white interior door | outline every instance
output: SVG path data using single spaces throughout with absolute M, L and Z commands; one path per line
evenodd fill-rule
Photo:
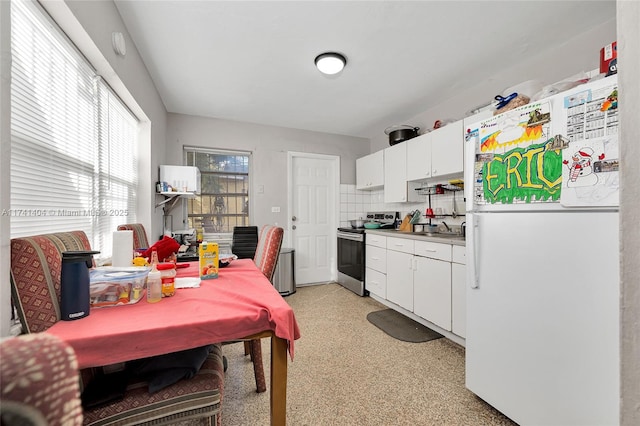
M 301 284 L 332 281 L 335 268 L 336 256 L 336 227 L 337 191 L 339 180 L 339 158 L 332 156 L 290 153 L 291 202 L 289 204 L 289 236 L 291 244 L 295 251 L 295 278 L 297 284 Z

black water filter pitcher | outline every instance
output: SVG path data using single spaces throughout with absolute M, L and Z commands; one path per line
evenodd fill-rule
M 90 305 L 90 269 L 93 265 L 93 255 L 101 252 L 98 251 L 67 251 L 62 253 L 61 284 L 61 300 L 60 304 L 62 320 L 74 320 L 82 318 L 89 315 Z

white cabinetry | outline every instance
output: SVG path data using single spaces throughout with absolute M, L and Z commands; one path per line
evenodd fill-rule
M 439 331 L 455 341 L 464 344 L 466 333 L 466 272 L 465 247 L 453 243 L 398 236 L 385 236 L 367 232 L 366 261 L 366 286 L 370 293 L 391 303 L 393 308 L 436 326 Z
M 413 183 L 409 185 L 407 181 L 407 145 L 404 141 L 384 150 L 384 203 L 399 202 L 406 202 L 421 201 L 414 189 L 417 185 Z
M 453 246 L 451 270 L 451 289 L 452 293 L 451 297 L 452 315 L 452 332 L 466 339 L 466 258 L 466 248 L 463 246 Z
M 431 145 L 432 133 L 427 133 L 404 142 L 407 144 L 407 181 L 417 181 L 427 179 L 431 177 L 431 166 L 432 162 L 431 157 Z
M 367 235 L 366 240 L 365 254 L 366 258 L 365 263 L 366 267 L 365 274 L 365 287 L 369 292 L 382 298 L 386 299 L 386 270 L 387 266 L 386 237 L 377 235 Z
M 360 190 L 371 190 L 381 188 L 384 184 L 383 169 L 384 171 L 384 157 L 382 150 L 356 160 L 356 188 Z
M 460 120 L 433 131 L 407 141 L 407 181 L 415 181 L 463 174 L 464 152 L 464 138 L 463 121 Z
M 406 161 L 406 149 L 407 145 L 403 143 L 399 143 L 384 150 L 384 203 L 397 202 L 407 202 L 407 197 Z
M 414 241 L 402 238 L 388 237 L 387 240 L 387 300 L 392 302 L 410 311 L 413 311 L 413 263 Z
M 459 121 L 449 124 L 432 132 L 431 151 L 432 177 L 436 177 L 463 174 L 464 144 L 463 121 Z
M 414 276 L 414 313 L 450 332 L 451 330 L 451 245 L 420 241 L 416 243 L 416 264 Z

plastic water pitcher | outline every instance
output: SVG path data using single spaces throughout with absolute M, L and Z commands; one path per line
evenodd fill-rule
M 93 265 L 93 255 L 101 252 L 97 251 L 68 251 L 62 253 L 61 284 L 61 300 L 60 304 L 61 314 L 61 319 L 69 321 L 79 319 L 89 315 L 90 311 L 90 269 Z

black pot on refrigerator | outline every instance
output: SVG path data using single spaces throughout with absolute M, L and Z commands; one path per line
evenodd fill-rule
M 90 312 L 90 275 L 89 271 L 93 264 L 93 255 L 101 252 L 98 251 L 67 251 L 62 253 L 61 284 L 61 298 L 60 307 L 62 320 L 76 320 L 88 316 Z

